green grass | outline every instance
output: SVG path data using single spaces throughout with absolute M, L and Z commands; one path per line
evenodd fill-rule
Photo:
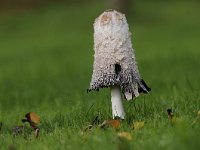
M 94 129 L 81 135 L 80 130 L 91 123 L 98 114 L 101 122 L 111 117 L 110 93 L 109 89 L 103 89 L 98 92 L 85 92 L 89 85 L 92 73 L 93 57 L 93 29 L 92 25 L 94 20 L 103 10 L 104 6 L 94 3 L 77 6 L 56 5 L 29 11 L 25 13 L 17 14 L 11 17 L 3 17 L 0 21 L 0 119 L 3 123 L 3 127 L 0 133 L 0 149 L 4 149 L 13 148 L 18 150 L 29 149 L 37 150 L 74 149 L 122 149 L 121 145 L 128 149 L 164 149 L 168 150 L 177 149 L 199 149 L 200 145 L 199 141 L 200 137 L 200 121 L 193 125 L 190 124 L 196 119 L 198 110 L 200 110 L 200 96 L 199 92 L 200 84 L 200 60 L 200 50 L 199 37 L 200 33 L 199 4 L 192 1 L 175 2 L 173 1 L 152 3 L 136 1 L 134 11 L 127 16 L 127 17 L 133 37 L 133 45 L 135 50 L 140 72 L 144 79 L 152 89 L 151 93 L 147 95 L 142 95 L 134 101 L 124 101 L 125 108 L 127 115 L 127 119 L 123 121 L 119 131 L 125 131 L 130 132 L 133 138 L 131 141 L 120 141 L 117 136 L 117 132 L 111 129 L 106 130 Z M 39 138 L 36 139 L 29 135 L 30 129 L 28 125 L 26 127 L 28 131 L 16 137 L 12 135 L 12 127 L 21 124 L 21 120 L 26 113 L 31 111 L 36 112 L 41 118 L 40 133 Z M 166 112 L 167 108 L 172 108 L 174 115 L 178 117 L 181 121 L 177 124 L 172 126 Z M 134 121 L 145 121 L 144 127 L 139 130 L 133 130 L 131 127 Z

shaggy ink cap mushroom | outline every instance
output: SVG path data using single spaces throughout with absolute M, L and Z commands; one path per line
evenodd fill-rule
M 121 13 L 114 10 L 107 10 L 100 15 L 95 21 L 93 25 L 94 27 L 94 50 L 95 52 L 94 57 L 93 72 L 92 79 L 90 85 L 89 91 L 94 90 L 98 90 L 101 88 L 105 87 L 118 86 L 122 88 L 122 92 L 127 100 L 130 100 L 140 95 L 138 94 L 142 92 L 147 94 L 151 90 L 140 76 L 131 42 L 131 36 L 125 15 Z

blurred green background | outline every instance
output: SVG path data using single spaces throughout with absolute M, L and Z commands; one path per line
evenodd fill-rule
M 159 115 L 166 119 L 166 108 L 173 108 L 178 115 L 185 116 L 189 120 L 194 117 L 196 113 L 200 108 L 199 92 L 200 74 L 200 43 L 200 2 L 196 0 L 170 0 L 166 1 L 162 0 L 128 0 L 120 2 L 120 0 L 101 1 L 93 0 L 75 0 L 71 1 L 57 0 L 58 1 L 50 0 L 20 0 L 16 1 L 12 0 L 0 0 L 0 119 L 4 124 L 6 134 L 4 139 L 8 145 L 10 140 L 9 131 L 12 126 L 19 123 L 21 119 L 27 112 L 32 111 L 36 112 L 48 123 L 52 125 L 51 128 L 59 130 L 63 127 L 74 129 L 93 119 L 97 115 L 102 115 L 102 120 L 111 117 L 111 110 L 109 89 L 103 89 L 98 92 L 85 93 L 89 85 L 92 73 L 93 57 L 93 23 L 95 18 L 108 8 L 115 8 L 125 13 L 132 33 L 132 39 L 141 75 L 147 83 L 152 88 L 152 92 L 148 95 L 142 95 L 135 101 L 129 102 L 125 102 L 125 107 L 127 111 L 127 120 L 142 119 L 149 120 L 151 125 L 155 125 L 156 122 L 161 122 L 155 117 Z M 53 123 L 59 114 L 65 117 L 64 124 L 55 127 Z M 154 144 L 149 141 L 144 142 L 143 149 L 149 148 L 153 149 Z M 141 112 L 134 111 L 133 104 L 141 108 Z M 190 135 L 183 135 L 188 138 L 196 133 L 191 131 Z M 158 134 L 152 141 L 159 140 Z M 160 149 L 163 143 L 159 143 L 157 148 Z M 192 145 L 199 144 L 194 140 Z M 175 145 L 169 149 L 177 149 Z M 53 149 L 57 147 L 52 143 Z M 180 144 L 184 141 L 180 139 Z M 140 147 L 139 143 L 136 148 Z

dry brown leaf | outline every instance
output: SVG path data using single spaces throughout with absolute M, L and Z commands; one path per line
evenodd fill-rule
M 105 128 L 110 126 L 115 129 L 119 129 L 120 127 L 121 122 L 120 121 L 119 119 L 109 119 L 111 120 L 106 120 L 101 124 L 98 126 L 101 128 Z
M 174 115 L 172 111 L 172 109 L 167 109 L 167 113 L 171 122 L 172 125 L 176 124 L 179 119 L 176 117 Z
M 138 122 L 134 122 L 133 125 L 133 129 L 136 130 L 140 129 L 144 127 L 144 121 L 136 121 Z
M 115 129 L 119 129 L 120 125 L 120 120 L 116 120 L 112 119 L 114 120 L 109 120 L 108 119 L 107 124 L 110 125 Z
M 167 109 L 167 112 L 170 119 L 172 119 L 174 116 L 172 112 L 172 109 Z
M 36 124 L 40 123 L 40 118 L 36 113 L 32 112 L 31 112 L 27 114 L 26 113 L 26 117 L 28 121 L 33 123 Z
M 30 125 L 35 129 L 37 129 L 37 126 L 40 122 L 40 118 L 37 114 L 33 112 L 30 112 L 25 115 L 26 119 L 22 119 L 22 122 L 29 122 Z
M 197 114 L 200 118 L 200 109 Z
M 128 132 L 119 132 L 118 135 L 118 137 L 128 140 L 132 140 L 132 137 L 130 133 Z

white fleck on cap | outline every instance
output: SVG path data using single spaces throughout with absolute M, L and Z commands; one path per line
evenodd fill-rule
M 141 78 L 138 69 L 133 50 L 131 40 L 131 36 L 125 15 L 114 10 L 107 10 L 100 15 L 95 21 L 94 26 L 94 50 L 95 52 L 94 57 L 93 72 L 92 79 L 90 85 L 89 91 L 94 90 L 99 90 L 99 88 L 112 86 L 115 85 L 122 87 L 122 91 L 125 96 L 127 100 L 133 99 L 135 97 L 139 96 L 139 92 L 149 93 L 150 89 Z

